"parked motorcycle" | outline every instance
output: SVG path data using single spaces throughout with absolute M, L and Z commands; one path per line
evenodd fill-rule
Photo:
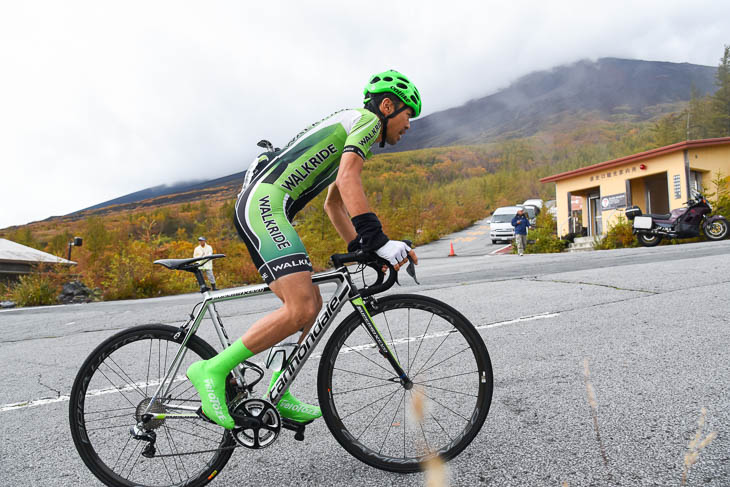
M 632 206 L 626 209 L 626 215 L 628 219 L 633 221 L 633 232 L 642 246 L 651 247 L 658 245 L 662 238 L 689 238 L 698 237 L 701 227 L 708 239 L 715 241 L 724 239 L 728 234 L 729 227 L 727 219 L 721 215 L 707 216 L 712 212 L 712 208 L 704 196 L 698 193 L 694 193 L 692 198 L 686 203 L 686 207 L 673 210 L 668 214 L 649 214 L 643 215 L 640 208 L 636 206 Z

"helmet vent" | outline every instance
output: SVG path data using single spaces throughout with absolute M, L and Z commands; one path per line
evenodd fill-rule
M 372 85 L 372 83 L 376 83 L 381 80 L 381 78 L 377 76 L 375 76 L 375 78 L 374 76 L 370 82 Z
M 418 100 L 416 96 L 415 95 L 411 95 L 410 98 L 413 102 L 417 104 L 418 102 Z
M 392 82 L 393 80 L 393 78 L 388 76 L 386 77 L 383 78 L 383 79 L 388 82 Z
M 398 82 L 400 83 L 396 83 L 396 86 L 404 90 L 408 88 L 408 86 L 406 84 L 402 83 Z

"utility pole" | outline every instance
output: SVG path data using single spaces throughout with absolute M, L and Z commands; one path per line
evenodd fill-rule
M 71 251 L 73 246 L 82 246 L 83 240 L 81 237 L 74 237 L 74 239 L 68 243 L 68 253 L 67 260 L 71 261 Z

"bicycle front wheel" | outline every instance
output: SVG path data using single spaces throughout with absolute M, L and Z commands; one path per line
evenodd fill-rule
M 459 454 L 475 437 L 485 421 L 491 402 L 493 383 L 491 362 L 484 342 L 472 324 L 455 309 L 435 299 L 414 295 L 394 295 L 377 300 L 369 311 L 379 331 L 414 386 L 409 390 L 403 386 L 390 364 L 382 355 L 356 313 L 350 314 L 335 331 L 325 347 L 318 371 L 318 396 L 323 415 L 330 430 L 340 444 L 351 454 L 365 463 L 383 470 L 405 473 L 418 471 L 425 459 L 435 454 L 448 461 Z
M 151 421 L 149 428 L 156 436 L 154 457 L 142 453 L 149 442 L 133 438 L 129 429 L 137 423 L 149 404 L 151 397 L 166 374 L 180 346 L 181 337 L 175 339 L 178 329 L 163 325 L 145 325 L 120 332 L 106 340 L 95 349 L 83 364 L 75 380 L 70 397 L 69 413 L 72 436 L 80 456 L 94 475 L 107 485 L 121 486 L 198 486 L 207 484 L 223 467 L 231 456 L 235 443 L 231 434 L 221 427 L 196 418 L 171 418 Z M 201 405 L 197 393 L 184 374 L 188 365 L 195 361 L 210 358 L 216 354 L 213 348 L 196 335 L 188 341 L 184 360 L 166 396 L 151 406 L 152 413 L 179 413 L 184 411 L 168 409 L 168 406 L 185 406 L 193 410 Z

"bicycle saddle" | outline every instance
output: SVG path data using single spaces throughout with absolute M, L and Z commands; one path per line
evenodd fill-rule
M 225 257 L 225 254 L 213 254 L 208 256 L 195 258 L 181 259 L 162 259 L 154 261 L 154 264 L 162 265 L 169 269 L 191 271 L 196 269 L 204 263 L 210 260 Z

